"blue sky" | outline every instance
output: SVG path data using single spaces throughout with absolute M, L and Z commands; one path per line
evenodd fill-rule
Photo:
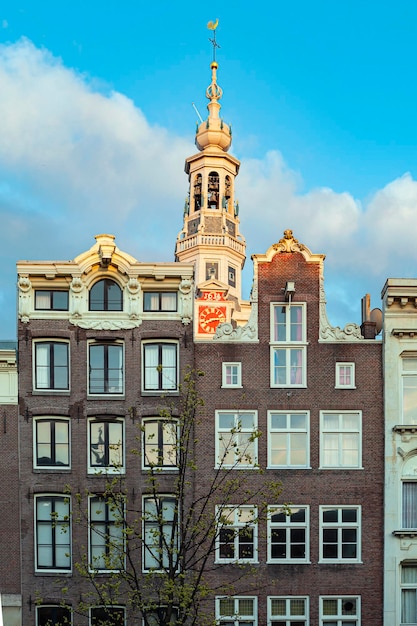
M 237 184 L 242 231 L 247 237 L 246 296 L 251 276 L 250 254 L 263 252 L 288 229 L 314 252 L 327 254 L 325 270 L 329 317 L 332 323 L 360 322 L 360 297 L 370 291 L 373 306 L 380 306 L 380 292 L 387 276 L 417 276 L 417 79 L 417 2 L 413 0 L 379 0 L 260 2 L 237 1 L 204 3 L 76 0 L 4 0 L 0 7 L 0 218 L 2 237 L 0 287 L 0 321 L 4 340 L 15 336 L 15 262 L 19 259 L 69 259 L 90 247 L 97 232 L 114 233 L 118 246 L 142 261 L 172 261 L 176 235 L 180 229 L 187 179 L 183 169 L 185 158 L 196 151 L 193 144 L 196 119 L 192 101 L 205 117 L 205 90 L 210 81 L 211 48 L 206 23 L 218 17 L 218 80 L 223 89 L 222 116 L 233 128 L 232 153 L 243 162 Z

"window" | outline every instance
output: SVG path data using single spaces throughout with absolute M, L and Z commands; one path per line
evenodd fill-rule
M 350 363 L 341 362 L 336 364 L 335 388 L 355 388 L 355 363 Z
M 123 383 L 124 379 L 123 372 L 123 345 L 114 343 L 102 344 L 94 343 L 89 345 L 89 394 L 123 394 Z
M 89 420 L 88 424 L 89 428 L 89 437 L 88 441 L 89 449 L 89 472 L 98 472 L 104 471 L 124 472 L 124 422 L 121 420 L 108 420 L 102 421 L 96 418 Z
M 305 304 L 271 304 L 271 387 L 306 387 L 306 337 Z
M 220 562 L 257 562 L 257 537 L 256 508 L 252 506 L 242 506 L 238 507 L 229 506 L 218 509 L 219 525 L 217 543 L 217 560 Z
M 122 607 L 100 606 L 98 607 L 90 608 L 90 626 L 102 626 L 102 624 L 110 624 L 113 626 L 125 626 L 125 609 Z
M 320 614 L 321 612 L 320 626 L 360 626 L 360 596 L 355 596 L 353 597 L 320 597 Z
M 228 268 L 228 284 L 233 287 L 236 287 L 236 270 L 234 267 L 230 266 Z
M 403 424 L 414 425 L 412 424 L 417 424 L 417 357 L 410 356 L 402 358 L 402 372 L 403 394 Z
M 177 465 L 178 426 L 177 420 L 151 419 L 144 421 L 142 426 L 143 434 L 143 467 L 150 467 L 157 466 L 167 468 L 175 468 Z
M 360 507 L 320 507 L 321 525 L 321 550 L 320 561 L 343 561 L 360 562 Z
M 320 462 L 322 468 L 361 468 L 362 464 L 361 453 L 361 411 L 340 413 L 336 412 L 321 412 L 321 447 Z
M 103 279 L 94 284 L 89 293 L 89 311 L 123 311 L 123 303 L 122 292 L 119 286 L 113 281 L 109 279 Z
M 35 290 L 35 310 L 46 310 L 67 311 L 69 307 L 69 296 L 68 291 L 48 290 Z
M 415 625 L 417 622 L 417 563 L 413 563 L 403 563 L 401 569 L 401 624 L 410 624 Z
M 308 626 L 308 598 L 302 597 L 291 596 L 289 597 L 269 597 L 268 600 L 269 626 Z
M 68 626 L 72 624 L 71 617 L 71 612 L 70 608 L 57 605 L 36 606 L 36 626 Z
M 402 529 L 417 529 L 417 483 L 416 479 L 417 471 L 417 455 L 413 454 L 405 460 L 402 470 Z
M 144 537 L 143 552 L 144 570 L 161 570 L 168 567 L 176 569 L 178 556 L 178 506 L 175 498 L 168 496 L 160 496 L 156 498 L 152 497 L 144 497 L 144 504 L 143 514 L 144 524 Z
M 254 411 L 216 411 L 216 417 L 217 439 L 217 467 L 234 467 L 239 468 L 254 467 L 257 462 L 257 413 Z
M 90 540 L 90 567 L 94 570 L 101 570 L 105 571 L 114 570 L 122 570 L 124 567 L 124 500 L 120 497 L 106 498 L 98 496 L 90 497 L 90 522 L 89 526 Z
M 272 411 L 268 412 L 269 426 L 268 457 L 268 467 L 295 468 L 304 468 L 309 467 L 309 416 L 308 412 L 293 412 L 289 413 L 283 412 Z
M 71 568 L 71 540 L 70 517 L 70 503 L 68 497 L 61 496 L 46 495 L 44 496 L 35 496 L 36 541 L 36 571 L 42 570 L 69 571 Z
M 69 347 L 68 343 L 60 341 L 36 341 L 34 345 L 35 349 L 35 390 L 69 390 Z
M 144 391 L 176 391 L 178 387 L 178 378 L 177 371 L 178 367 L 177 358 L 177 343 L 147 343 L 143 344 L 144 368 L 144 376 L 143 381 L 144 387 Z
M 147 312 L 173 312 L 177 311 L 177 292 L 144 292 L 144 311 Z
M 248 597 L 242 596 L 240 597 L 224 597 L 216 598 L 216 602 L 217 624 L 225 626 L 257 626 L 257 601 L 256 597 Z
M 68 419 L 58 418 L 43 418 L 34 420 L 34 468 L 55 467 L 62 468 L 69 468 L 70 464 L 70 437 L 69 435 L 70 423 Z
M 309 511 L 308 507 L 291 505 L 290 511 L 284 509 L 280 507 L 270 507 L 268 513 L 268 523 L 269 527 L 268 540 L 268 562 L 281 562 L 285 561 L 298 562 L 307 562 L 309 558 L 309 536 L 308 532 L 309 516 Z
M 147 624 L 150 626 L 160 626 L 160 624 L 171 624 L 174 626 L 177 624 L 178 614 L 178 609 L 177 609 L 171 607 L 161 606 L 156 609 L 152 609 L 146 613 Z M 169 611 L 171 614 L 169 617 Z
M 241 373 L 241 362 L 232 363 L 222 362 L 222 387 L 235 387 L 242 388 Z

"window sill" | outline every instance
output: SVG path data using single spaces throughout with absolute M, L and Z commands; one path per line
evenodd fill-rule
M 304 384 L 290 385 L 280 385 L 272 384 L 271 382 L 270 387 L 272 389 L 305 389 L 307 388 L 307 384 L 303 383 Z
M 303 471 L 312 469 L 312 466 L 302 466 L 282 465 L 277 466 L 271 465 L 269 465 L 265 468 L 268 470 L 301 470 Z
M 415 434 L 417 433 L 417 424 L 405 424 L 401 425 L 396 425 L 392 427 L 393 432 L 396 432 L 400 434 L 406 433 Z
M 56 390 L 52 389 L 38 390 L 37 389 L 32 391 L 32 396 L 45 396 L 49 395 L 58 396 L 70 396 L 70 390 Z
M 221 388 L 224 389 L 242 389 L 243 387 L 243 385 L 222 385 Z
M 307 564 L 305 565 L 311 564 L 311 560 L 295 559 L 272 559 L 266 561 L 267 566 L 268 565 L 280 565 L 284 564 L 286 565 L 290 565 L 295 564 L 293 565 Z
M 323 560 L 319 560 L 318 563 L 320 565 L 352 565 L 358 564 L 359 565 L 363 564 L 363 561 L 354 559 L 327 559 Z
M 155 473 L 158 473 L 158 475 L 165 474 L 171 474 L 180 470 L 177 466 L 173 467 L 163 466 L 159 466 L 155 465 L 155 466 L 142 467 L 142 472 L 150 474 L 148 473 L 152 471 Z
M 36 473 L 41 473 L 45 472 L 48 473 L 67 473 L 71 472 L 72 468 L 71 467 L 53 466 L 47 466 L 43 467 L 33 467 L 33 472 Z
M 329 471 L 360 471 L 364 469 L 363 466 L 359 467 L 349 466 L 319 466 L 318 470 Z
M 177 389 L 175 390 L 158 390 L 146 391 L 142 390 L 141 393 L 142 396 L 154 397 L 169 396 L 178 396 L 179 394 L 179 390 Z
M 112 394 L 108 393 L 110 394 L 87 394 L 87 400 L 91 399 L 98 400 L 114 400 L 112 401 L 119 400 L 125 400 L 125 395 L 124 393 L 120 394 Z
M 417 538 L 417 529 L 404 529 L 400 530 L 396 530 L 392 531 L 392 534 L 397 537 L 402 538 Z
M 342 385 L 335 385 L 335 389 L 342 389 L 349 390 L 356 389 L 356 386 Z

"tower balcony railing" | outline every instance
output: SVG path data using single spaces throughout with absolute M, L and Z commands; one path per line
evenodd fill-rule
M 243 256 L 245 255 L 245 242 L 237 239 L 227 234 L 207 234 L 197 233 L 177 240 L 176 252 L 182 252 L 197 246 L 223 247 L 227 247 L 237 252 Z

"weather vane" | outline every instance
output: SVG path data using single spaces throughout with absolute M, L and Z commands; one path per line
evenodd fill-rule
M 213 38 L 209 38 L 209 41 L 212 43 L 213 47 L 213 61 L 216 61 L 216 48 L 220 48 L 220 46 L 216 41 L 216 31 L 219 21 L 218 17 L 215 22 L 211 21 L 208 22 L 207 27 L 208 29 L 213 31 Z

